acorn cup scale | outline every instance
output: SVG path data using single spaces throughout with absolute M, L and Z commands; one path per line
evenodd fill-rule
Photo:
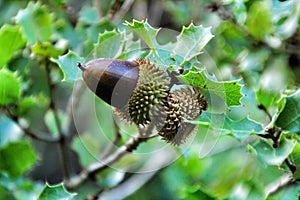
M 207 101 L 201 93 L 199 88 L 188 86 L 181 88 L 171 92 L 172 85 L 179 83 L 174 73 L 164 70 L 154 62 L 152 62 L 148 59 L 137 59 L 133 61 L 128 61 L 108 59 L 95 59 L 82 66 L 79 62 L 78 66 L 82 71 L 82 75 L 85 82 L 89 89 L 93 91 L 96 95 L 107 103 L 116 108 L 117 114 L 128 121 L 146 127 L 155 127 L 162 139 L 174 145 L 179 145 L 185 142 L 186 138 L 194 132 L 196 126 L 185 121 L 187 120 L 194 120 L 201 114 L 202 110 L 206 110 L 207 106 Z

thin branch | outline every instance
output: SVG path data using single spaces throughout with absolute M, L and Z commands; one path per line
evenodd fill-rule
M 28 128 L 23 126 L 19 123 L 19 119 L 18 116 L 14 115 L 9 108 L 6 107 L 5 110 L 8 117 L 13 120 L 24 133 L 30 137 L 36 140 L 43 142 L 51 143 L 55 143 L 59 142 L 60 138 L 59 138 L 44 134 L 37 134 Z
M 134 151 L 142 142 L 145 142 L 152 137 L 148 138 L 144 137 L 141 137 L 139 133 L 128 140 L 123 146 L 119 147 L 116 151 L 112 153 L 106 158 L 102 161 L 93 163 L 90 165 L 78 175 L 71 178 L 69 182 L 65 183 L 68 188 L 74 188 L 81 184 L 85 181 L 90 177 L 92 177 L 97 173 L 98 173 L 107 168 L 112 164 L 118 161 L 125 155 L 130 152 Z
M 70 165 L 69 160 L 67 148 L 67 143 L 64 132 L 63 132 L 61 124 L 59 119 L 58 112 L 58 111 L 55 104 L 55 97 L 54 93 L 55 85 L 52 81 L 51 78 L 51 71 L 50 64 L 49 60 L 46 60 L 45 68 L 46 72 L 46 77 L 49 88 L 50 103 L 49 107 L 53 112 L 54 117 L 55 121 L 59 134 L 60 138 L 59 139 L 59 146 L 62 163 L 63 173 L 64 171 L 64 176 L 66 180 L 69 180 L 70 176 L 70 173 L 68 165 L 69 163 Z
M 94 199 L 114 199 L 117 197 L 121 199 L 124 199 L 139 189 L 153 177 L 159 170 L 160 169 L 169 164 L 173 161 L 176 156 L 175 152 L 172 153 L 167 151 L 165 152 L 161 152 L 159 157 L 155 156 L 157 155 L 152 155 L 143 165 L 140 169 L 141 172 L 148 172 L 146 173 L 136 173 L 126 180 L 119 183 L 119 185 L 107 189 L 102 191 L 102 193 L 98 193 L 95 197 L 97 197 Z
M 261 110 L 268 116 L 270 122 L 271 120 L 272 122 L 272 116 L 267 109 L 263 104 L 259 104 L 257 107 Z
M 108 15 L 108 19 L 112 20 L 110 21 L 116 23 L 128 12 L 128 11 L 134 2 L 134 0 L 125 0 L 125 1 L 123 0 L 122 6 L 118 8 L 118 9 L 111 13 L 111 11 Z
M 115 0 L 112 5 L 108 13 L 108 16 L 107 16 L 109 20 L 112 20 L 114 16 L 122 6 L 125 0 Z
M 285 162 L 287 166 L 293 174 L 294 174 L 297 169 L 295 165 L 292 163 L 291 162 L 287 157 L 284 162 Z

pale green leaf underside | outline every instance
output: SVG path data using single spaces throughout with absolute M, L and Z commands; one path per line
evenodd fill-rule
M 299 134 L 300 132 L 300 90 L 297 91 L 297 92 L 290 96 L 286 97 L 286 101 L 285 106 L 282 111 L 279 115 L 275 122 L 276 126 L 280 127 L 284 130 Z

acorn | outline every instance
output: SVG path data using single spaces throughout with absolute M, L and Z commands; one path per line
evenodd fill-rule
M 107 103 L 113 106 L 123 118 L 138 125 L 149 126 L 150 123 L 155 126 L 160 136 L 168 142 L 173 144 L 178 145 L 184 142 L 188 136 L 194 132 L 196 125 L 185 122 L 185 120 L 194 120 L 201 114 L 202 110 L 206 110 L 207 106 L 207 101 L 197 88 L 191 87 L 178 89 L 172 92 L 170 92 L 173 85 L 179 83 L 175 73 L 164 70 L 154 62 L 152 62 L 148 59 L 137 59 L 133 61 L 128 61 L 109 59 L 94 59 L 83 65 L 78 62 L 78 66 L 82 71 L 82 75 L 85 82 L 89 89 L 93 91 L 96 95 Z
M 128 61 L 108 59 L 96 59 L 90 61 L 84 65 L 78 64 L 78 66 L 82 71 L 82 75 L 84 80 L 87 85 L 96 95 L 107 103 L 117 108 L 128 119 L 139 125 L 146 125 L 150 123 L 151 114 L 155 108 L 155 105 L 164 105 L 167 96 L 170 88 L 171 80 L 167 72 L 160 67 L 155 62 L 151 63 L 149 59 L 139 59 L 132 61 Z

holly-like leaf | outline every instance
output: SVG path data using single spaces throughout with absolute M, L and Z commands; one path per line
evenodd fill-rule
M 125 25 L 131 30 L 132 30 L 137 33 L 139 37 L 141 37 L 151 50 L 155 52 L 155 49 L 159 48 L 159 45 L 156 39 L 159 29 L 156 29 L 151 26 L 147 21 L 141 21 L 133 20 L 133 22 L 131 23 L 127 21 L 126 20 Z
M 19 79 L 11 72 L 7 70 L 3 69 L 1 70 L 0 71 L 0 105 L 6 105 L 10 103 L 15 103 L 19 100 L 21 93 L 21 85 Z
M 253 134 L 263 133 L 263 129 L 262 125 L 246 117 L 246 118 L 239 120 L 235 121 L 230 118 L 225 114 L 214 114 L 207 112 L 203 112 L 197 120 L 192 122 L 201 125 L 205 125 L 205 126 L 209 125 L 211 129 L 212 129 L 220 135 L 224 135 L 227 134 L 232 135 L 236 138 L 240 140 L 242 140 L 247 137 Z
M 263 161 L 269 165 L 279 165 L 283 163 L 284 161 L 289 155 L 293 150 L 295 145 L 296 145 L 296 140 L 292 139 L 287 139 L 286 137 L 282 137 L 279 144 L 277 148 L 273 148 L 272 144 L 267 143 L 267 141 L 262 140 L 254 146 L 255 151 L 256 149 L 257 154 Z
M 71 51 L 68 52 L 68 53 L 62 56 L 58 56 L 60 57 L 57 59 L 50 59 L 54 62 L 57 63 L 59 67 L 60 67 L 64 74 L 64 78 L 63 81 L 74 81 L 81 77 L 81 72 L 77 65 L 78 62 L 83 63 L 84 61 L 84 59 L 80 57 L 75 53 Z
M 22 34 L 19 26 L 13 26 L 5 24 L 5 25 L 2 26 L 0 30 L 0 55 L 0 69 L 11 59 L 16 51 L 17 50 L 24 46 L 26 42 L 25 41 L 22 36 Z
M 150 49 L 148 57 L 153 58 L 151 59 L 156 60 L 157 64 L 164 66 L 167 65 L 175 64 L 179 66 L 186 64 L 201 53 L 201 51 L 213 36 L 210 31 L 210 28 L 205 28 L 202 26 L 196 26 L 192 23 L 187 27 L 183 27 L 181 33 L 176 37 L 176 41 L 173 43 L 168 43 L 164 45 L 160 45 L 157 40 L 157 36 L 160 29 L 156 29 L 151 26 L 147 21 L 141 21 L 133 20 L 133 23 L 126 22 L 125 24 L 128 28 L 130 30 L 134 31 L 141 38 L 142 38 L 147 45 Z M 169 36 L 172 37 L 172 35 Z
M 253 3 L 250 8 L 247 16 L 246 23 L 248 30 L 255 38 L 259 40 L 263 40 L 265 35 L 271 32 L 272 30 L 272 26 L 270 10 L 270 5 L 268 5 L 267 1 L 256 1 L 258 2 Z
M 68 200 L 73 199 L 76 195 L 75 193 L 71 193 L 66 190 L 62 183 L 61 184 L 53 185 L 54 186 L 48 185 L 46 182 L 46 184 L 42 191 L 39 195 L 38 200 L 51 200 L 55 199 L 60 200 Z
M 37 3 L 30 2 L 27 7 L 26 9 L 20 10 L 15 18 L 18 24 L 19 23 L 20 24 L 25 37 L 27 38 L 29 44 L 32 45 L 39 41 L 45 42 L 49 40 L 52 33 L 52 17 L 46 7 L 41 5 L 38 1 Z
M 98 43 L 95 46 L 95 57 L 98 58 L 115 58 L 119 56 L 117 55 L 120 55 L 123 49 L 122 50 L 124 35 L 124 33 L 121 33 L 115 30 L 111 31 L 107 31 L 102 34 L 99 35 Z
M 17 176 L 21 175 L 32 167 L 32 166 L 37 160 L 37 156 L 31 144 L 25 141 L 21 141 L 19 142 L 9 143 L 4 146 L 3 145 L 0 149 L 0 171 L 4 171 L 11 175 L 12 176 Z
M 201 51 L 206 45 L 213 37 L 210 30 L 212 28 L 205 28 L 201 25 L 199 26 L 195 26 L 195 25 L 191 23 L 188 27 L 183 27 L 183 28 L 180 34 L 177 38 L 176 46 L 175 47 L 172 53 L 175 57 L 179 57 L 181 61 L 180 66 L 184 65 L 184 64 L 200 54 L 201 54 Z
M 140 40 L 134 41 L 134 39 L 133 34 L 129 33 L 128 35 L 125 31 L 111 30 L 113 31 L 107 31 L 101 34 L 99 34 L 99 38 L 97 43 L 95 45 L 95 57 L 100 58 L 108 58 L 129 59 L 135 59 L 140 57 L 141 55 L 141 51 Z
M 56 58 L 63 53 L 65 49 L 63 48 L 56 48 L 52 43 L 48 42 L 42 42 L 38 41 L 35 45 L 33 45 L 31 49 L 34 54 L 39 55 L 45 57 L 51 57 Z
M 180 80 L 186 83 L 214 93 L 224 100 L 229 108 L 229 106 L 235 106 L 240 105 L 240 100 L 243 96 L 241 93 L 242 86 L 238 83 L 240 80 L 218 82 L 209 78 L 207 74 L 204 70 L 200 70 L 196 67 L 192 67 L 187 73 L 179 76 Z
M 297 92 L 287 97 L 286 96 L 286 101 L 285 105 L 283 109 L 277 118 L 275 122 L 275 125 L 283 129 L 283 130 L 299 134 L 300 132 L 300 90 L 297 91 Z

